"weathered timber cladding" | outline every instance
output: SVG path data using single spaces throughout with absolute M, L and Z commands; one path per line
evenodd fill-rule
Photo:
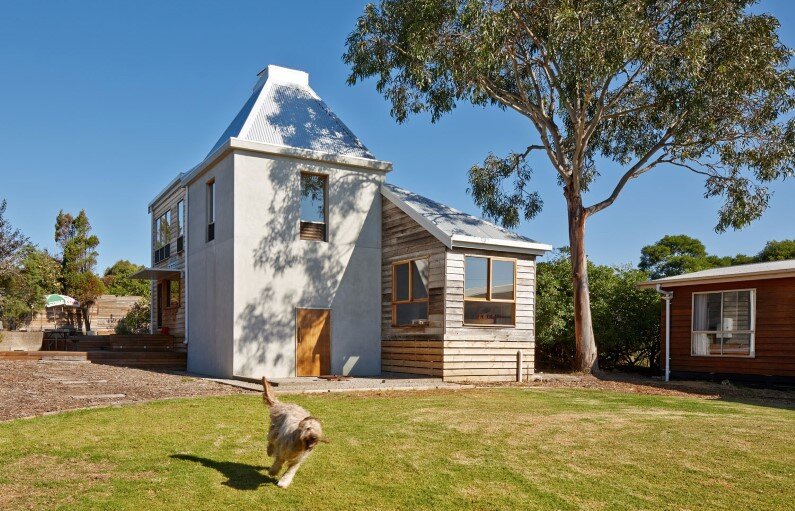
M 445 246 L 416 222 L 384 197 L 382 204 L 382 349 L 381 359 L 383 371 L 438 376 L 442 376 L 441 342 L 444 331 L 444 296 Z M 392 264 L 400 261 L 427 258 L 429 262 L 429 322 L 427 326 L 392 327 Z
M 152 256 L 153 267 L 173 269 L 184 272 L 185 266 L 185 256 L 187 248 L 183 244 L 183 252 L 177 252 L 178 226 L 178 203 L 185 199 L 185 188 L 178 187 L 152 206 L 151 225 L 151 246 L 154 253 L 157 231 L 156 220 L 167 211 L 171 210 L 171 221 L 170 256 L 155 264 Z M 185 339 L 185 302 L 186 298 L 183 272 L 183 278 L 180 283 L 180 307 L 167 307 L 163 309 L 162 327 L 168 328 L 169 332 L 175 339 L 175 346 L 180 347 Z M 152 326 L 153 331 L 159 330 L 156 323 L 157 291 L 157 282 L 152 282 L 151 288 Z M 183 226 L 185 233 L 187 226 Z
M 446 281 L 444 354 L 443 375 L 446 380 L 503 381 L 516 379 L 517 369 L 517 352 L 521 349 L 523 356 L 523 378 L 534 372 L 534 321 L 535 265 L 534 256 L 497 252 L 461 249 L 454 249 L 446 254 Z M 477 255 L 515 258 L 516 262 L 516 326 L 478 326 L 464 325 L 464 259 L 466 255 Z
M 795 377 L 795 278 L 783 278 L 675 287 L 670 288 L 674 294 L 671 304 L 671 371 L 685 373 L 707 373 L 770 376 Z M 692 306 L 694 292 L 728 291 L 738 289 L 756 289 L 755 357 L 691 356 Z M 664 346 L 665 310 L 663 301 L 661 344 L 664 358 Z
M 127 296 L 101 295 L 89 309 L 89 317 L 92 329 L 99 335 L 113 334 L 118 321 L 126 315 L 135 303 L 141 300 L 141 297 Z M 63 311 L 59 308 L 49 309 L 42 308 L 23 321 L 26 331 L 40 331 L 67 326 L 73 326 L 81 329 L 85 327 L 79 310 L 67 310 Z

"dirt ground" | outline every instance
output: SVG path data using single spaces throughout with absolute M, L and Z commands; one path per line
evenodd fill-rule
M 0 421 L 46 414 L 72 409 L 125 404 L 168 398 L 225 395 L 247 392 L 234 387 L 177 374 L 80 362 L 0 361 Z
M 79 362 L 0 361 L 0 421 L 40 415 L 81 408 L 119 405 L 167 398 L 230 395 L 251 391 L 179 374 Z M 697 381 L 676 381 L 665 383 L 657 379 L 627 374 L 608 373 L 602 379 L 588 375 L 536 375 L 539 381 L 511 384 L 496 384 L 492 386 L 514 386 L 550 388 L 587 388 L 632 393 L 725 400 L 795 409 L 795 389 L 781 390 Z

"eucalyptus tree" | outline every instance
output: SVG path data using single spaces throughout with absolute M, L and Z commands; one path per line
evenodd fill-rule
M 716 229 L 741 228 L 761 216 L 769 201 L 767 182 L 793 174 L 795 131 L 789 115 L 793 109 L 795 80 L 790 64 L 791 52 L 776 35 L 780 23 L 771 15 L 750 12 L 751 0 L 385 0 L 367 6 L 348 39 L 344 60 L 350 66 L 349 85 L 374 76 L 376 89 L 390 101 L 393 118 L 402 123 L 410 115 L 428 111 L 434 122 L 463 102 L 512 110 L 525 117 L 534 134 L 525 146 L 508 155 L 490 155 L 469 170 L 470 193 L 484 213 L 511 228 L 539 213 L 543 202 L 531 183 L 530 153 L 541 152 L 558 181 L 567 204 L 578 370 L 598 369 L 590 308 L 585 241 L 586 220 L 613 204 L 631 181 L 659 167 L 672 174 L 678 169 L 704 176 L 705 196 L 722 198 Z M 611 180 L 610 192 L 589 202 L 588 190 L 596 179 Z

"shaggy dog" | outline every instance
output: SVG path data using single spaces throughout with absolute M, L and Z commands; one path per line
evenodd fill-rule
M 275 477 L 286 463 L 287 469 L 278 482 L 278 487 L 285 488 L 289 486 L 301 464 L 305 461 L 319 442 L 325 442 L 320 422 L 303 408 L 295 404 L 281 403 L 275 396 L 269 382 L 263 376 L 262 383 L 264 388 L 263 397 L 265 404 L 269 407 L 270 421 L 268 436 L 267 454 L 274 457 L 274 462 L 269 469 L 269 474 Z

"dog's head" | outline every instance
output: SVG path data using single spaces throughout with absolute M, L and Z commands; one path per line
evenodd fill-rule
M 299 436 L 305 450 L 310 451 L 320 442 L 326 442 L 325 438 L 324 438 L 320 421 L 314 417 L 310 416 L 300 421 L 298 425 Z

